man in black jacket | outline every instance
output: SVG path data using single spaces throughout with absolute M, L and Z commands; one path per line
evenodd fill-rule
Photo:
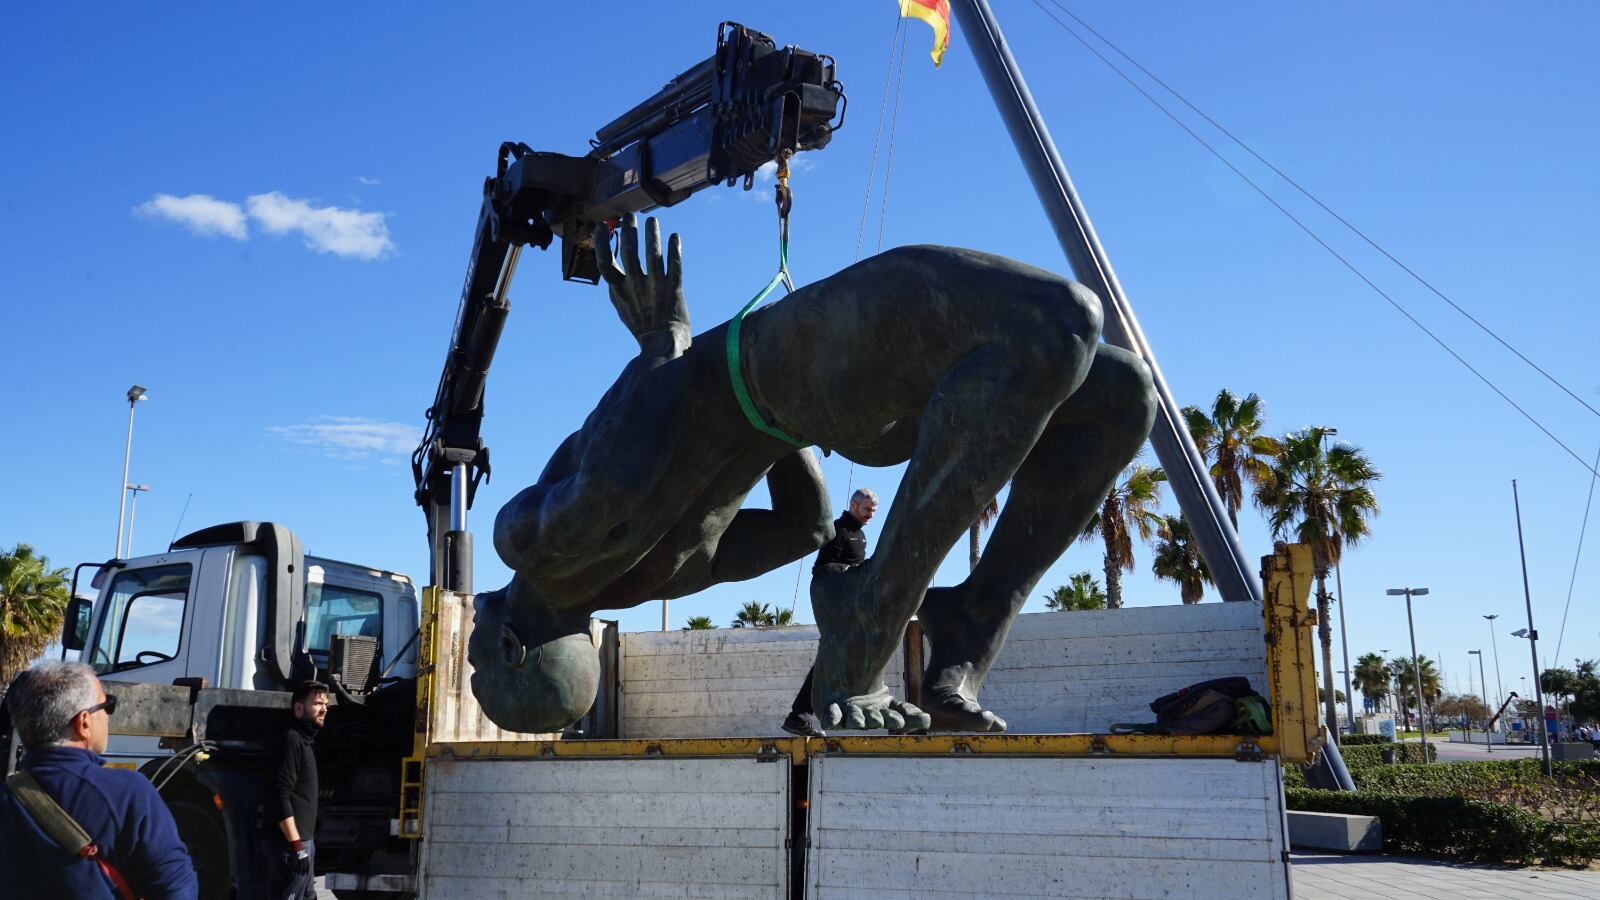
M 294 691 L 291 700 L 293 719 L 285 731 L 273 761 L 271 782 L 268 788 L 267 807 L 282 840 L 269 840 L 272 897 L 288 900 L 315 900 L 314 877 L 314 838 L 317 814 L 318 774 L 312 743 L 325 721 L 329 702 L 329 688 L 323 684 L 308 680 Z
M 813 567 L 813 575 L 826 570 L 842 571 L 863 563 L 866 558 L 867 540 L 864 534 L 864 527 L 875 515 L 878 503 L 876 494 L 870 488 L 860 488 L 852 494 L 847 510 L 833 523 L 834 537 L 820 549 Z M 782 726 L 784 731 L 803 737 L 820 737 L 825 736 L 815 716 L 812 697 L 814 668 L 808 673 L 788 715 Z

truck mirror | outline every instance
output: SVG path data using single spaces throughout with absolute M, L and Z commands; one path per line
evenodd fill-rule
M 62 640 L 63 650 L 80 650 L 86 645 L 91 618 L 93 601 L 86 598 L 73 598 L 69 603 L 64 615 Z

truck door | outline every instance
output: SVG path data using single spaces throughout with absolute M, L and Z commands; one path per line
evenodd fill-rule
M 190 649 L 183 644 L 190 615 L 191 585 L 195 575 L 193 563 L 184 561 L 118 571 L 97 599 L 97 627 L 84 651 L 86 660 L 103 679 L 164 684 L 188 675 L 187 655 Z

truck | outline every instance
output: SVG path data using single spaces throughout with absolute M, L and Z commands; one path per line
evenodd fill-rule
M 815 627 L 619 633 L 614 623 L 595 619 L 590 633 L 602 659 L 602 687 L 591 713 L 563 734 L 513 734 L 498 729 L 476 707 L 465 648 L 472 626 L 472 597 L 429 586 L 418 596 L 405 576 L 306 555 L 284 526 L 244 521 L 180 538 L 167 553 L 102 565 L 72 604 L 63 640 L 98 671 L 119 702 L 107 764 L 139 768 L 159 787 L 192 854 L 205 898 L 260 897 L 265 885 L 264 769 L 272 738 L 287 724 L 287 684 L 303 677 L 325 678 L 337 695 L 316 748 L 323 793 L 317 826 L 318 872 L 340 898 L 487 897 L 536 894 L 822 897 L 852 894 L 999 896 L 1027 893 L 1150 896 L 1181 889 L 1190 894 L 1286 897 L 1290 892 L 1281 766 L 1308 759 L 1318 747 L 1310 550 L 1284 545 L 1263 561 L 1268 601 L 1022 615 L 986 685 L 987 696 L 1012 716 L 1011 734 L 860 735 L 805 739 L 776 735 L 775 722 L 816 653 Z M 1177 736 L 1125 732 L 1124 723 L 1151 718 L 1146 701 L 1188 683 L 1241 675 L 1273 703 L 1273 733 Z M 890 689 L 916 691 L 924 647 L 915 621 L 889 671 Z M 291 624 L 288 656 L 278 656 L 282 620 Z

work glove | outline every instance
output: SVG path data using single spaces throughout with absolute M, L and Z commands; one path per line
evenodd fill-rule
M 311 851 L 307 849 L 303 840 L 291 841 L 289 847 L 283 854 L 284 865 L 288 872 L 296 876 L 304 876 L 310 872 L 311 864 Z

